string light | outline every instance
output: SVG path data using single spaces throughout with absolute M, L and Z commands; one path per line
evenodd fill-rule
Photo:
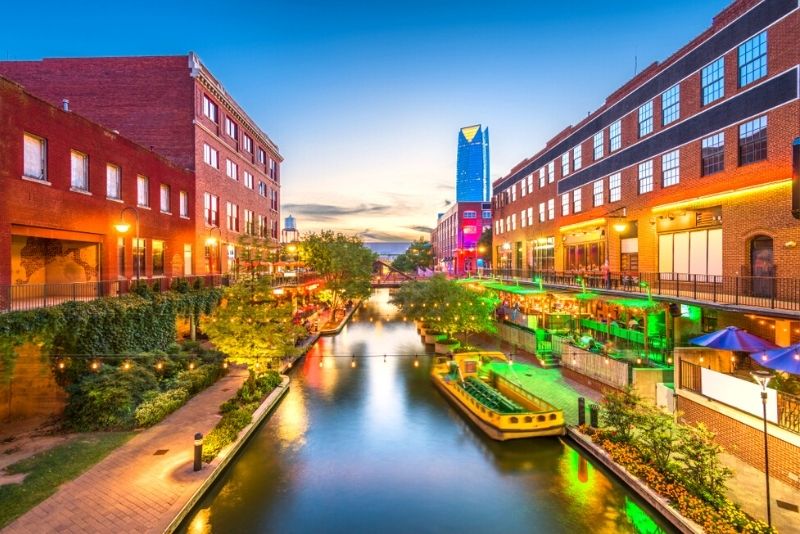
M 419 367 L 419 363 L 418 356 L 415 355 L 414 363 L 414 367 L 416 368 Z
M 123 365 L 123 370 L 129 370 L 131 365 L 130 362 L 125 361 Z
M 355 356 L 353 356 L 351 360 L 351 368 L 355 368 L 356 367 L 356 363 Z
M 163 363 L 159 361 L 156 365 L 156 369 L 160 371 L 163 367 Z
M 319 365 L 320 368 L 324 367 L 323 366 L 323 358 L 320 358 Z
M 189 370 L 193 370 L 195 366 L 194 362 L 190 362 L 189 365 Z
M 57 365 L 57 366 L 59 370 L 63 370 L 65 367 L 65 363 L 63 361 L 59 361 Z
M 93 361 L 91 365 L 92 370 L 97 370 L 99 367 L 99 363 L 97 361 Z
M 226 369 L 228 368 L 228 362 L 227 360 L 223 362 L 223 368 Z

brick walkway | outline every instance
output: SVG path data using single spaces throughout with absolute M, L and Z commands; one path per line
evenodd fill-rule
M 218 412 L 220 404 L 235 394 L 248 375 L 246 369 L 233 367 L 228 375 L 190 400 L 187 404 L 160 423 L 136 436 L 79 477 L 61 486 L 56 493 L 29 511 L 3 530 L 3 534 L 22 534 L 59 532 L 72 533 L 162 533 L 211 471 L 208 467 L 197 473 L 192 471 L 193 449 L 193 437 L 196 432 L 208 433 L 220 419 Z

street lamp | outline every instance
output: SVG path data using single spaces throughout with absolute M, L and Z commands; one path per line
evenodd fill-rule
M 222 274 L 221 248 L 222 242 L 221 233 L 221 229 L 217 226 L 212 226 L 209 231 L 209 236 L 206 240 L 206 245 L 210 247 L 216 245 L 217 249 L 217 268 L 220 275 Z M 215 229 L 218 233 L 219 238 L 215 239 L 212 234 Z M 213 263 L 212 265 L 212 274 L 214 274 Z
M 768 448 L 768 434 L 767 411 L 767 399 L 768 397 L 767 388 L 769 381 L 775 376 L 768 371 L 762 370 L 757 370 L 750 373 L 761 388 L 761 394 L 763 413 L 764 435 L 765 474 L 766 488 L 767 518 L 768 525 L 771 530 L 771 514 L 770 491 L 769 471 Z
M 138 211 L 135 207 L 127 206 L 120 211 L 120 221 L 116 224 L 114 226 L 117 231 L 122 234 L 127 233 L 131 225 L 125 222 L 124 217 L 125 212 L 129 210 L 133 212 L 135 217 L 135 245 L 137 252 L 141 245 L 139 241 L 140 220 Z M 134 255 L 137 286 L 139 284 L 141 272 L 141 263 L 138 258 Z

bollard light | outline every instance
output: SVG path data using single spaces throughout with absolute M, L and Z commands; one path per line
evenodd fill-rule
M 196 472 L 201 470 L 202 466 L 202 459 L 203 437 L 202 433 L 197 432 L 194 437 L 194 461 L 193 470 Z

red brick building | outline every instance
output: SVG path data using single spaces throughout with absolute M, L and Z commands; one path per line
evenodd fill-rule
M 29 93 L 16 83 L 0 77 L 0 183 L 3 193 L 0 197 L 0 286 L 14 285 L 14 291 L 1 290 L 0 299 L 42 297 L 45 284 L 51 294 L 74 289 L 76 283 L 135 278 L 138 270 L 140 277 L 179 276 L 190 273 L 196 253 L 194 215 L 195 201 L 194 174 L 165 158 L 61 106 L 57 107 Z M 114 226 L 122 220 L 131 227 L 122 234 Z M 139 242 L 135 233 L 136 212 L 139 218 Z
M 479 256 L 478 245 L 482 232 L 490 227 L 491 221 L 491 203 L 485 202 L 456 202 L 444 213 L 438 216 L 436 227 L 431 234 L 431 240 L 433 251 L 435 268 L 440 271 L 455 274 L 459 274 L 476 271 Z
M 195 250 L 205 250 L 205 254 L 195 254 L 193 272 L 199 274 L 217 271 L 220 257 L 224 272 L 234 268 L 237 256 L 234 244 L 244 235 L 264 237 L 277 246 L 279 227 L 280 155 L 278 148 L 243 110 L 194 53 L 180 56 L 56 59 L 36 61 L 0 62 L 0 74 L 18 82 L 31 92 L 56 105 L 68 98 L 73 110 L 166 157 L 177 165 L 195 171 L 194 194 Z M 206 244 L 210 239 L 223 242 L 222 250 Z

